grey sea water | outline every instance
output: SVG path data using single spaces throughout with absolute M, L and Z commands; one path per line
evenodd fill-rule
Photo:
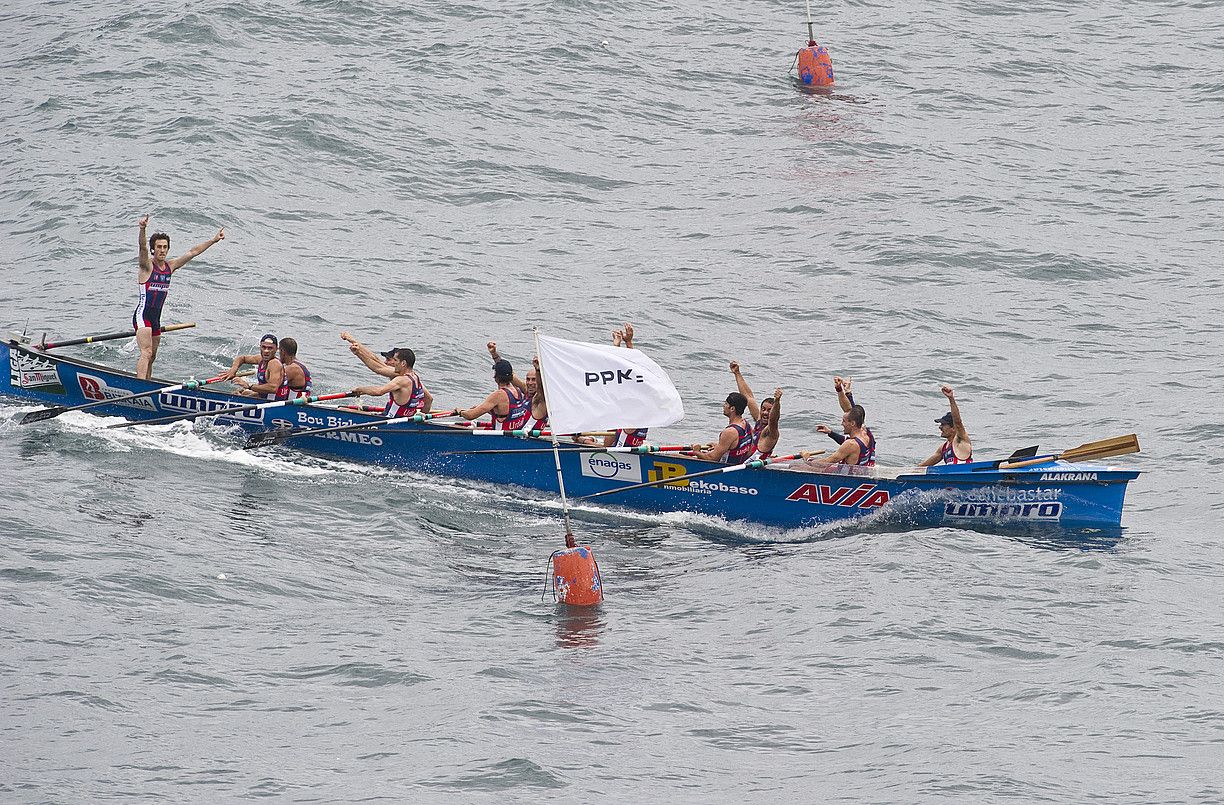
M 0 9 L 0 327 L 66 336 L 123 329 L 133 309 L 137 217 L 171 233 L 176 254 L 225 226 L 228 238 L 175 276 L 166 318 L 199 326 L 163 339 L 159 376 L 205 376 L 269 331 L 296 337 L 320 387 L 348 388 L 367 377 L 337 337 L 346 328 L 375 346 L 410 345 L 439 404 L 472 404 L 486 394 L 488 338 L 519 365 L 530 358 L 531 330 L 598 341 L 625 320 L 680 387 L 690 418 L 656 437 L 687 441 L 714 433 L 734 358 L 760 393 L 784 387 L 783 447 L 824 447 L 814 425 L 836 422 L 831 375 L 853 375 L 889 465 L 913 464 L 936 448 L 941 382 L 955 386 L 979 456 L 1002 456 L 1030 443 L 1055 448 L 1137 431 L 1145 453 L 1116 461 L 1145 471 L 1128 496 L 1123 534 L 1069 542 L 946 529 L 778 532 L 590 507 L 575 514 L 604 571 L 608 600 L 593 612 L 561 611 L 542 595 L 545 558 L 559 543 L 560 505 L 547 496 L 280 453 L 245 454 L 212 430 L 104 431 L 102 419 L 70 414 L 37 428 L 11 425 L 18 404 L 0 400 L 0 801 L 517 801 L 1216 802 L 1224 800 L 1222 532 L 1221 300 L 1224 16 L 1215 2 L 833 4 L 817 9 L 816 30 L 839 76 L 834 95 L 800 93 L 785 74 L 804 35 L 802 3 L 601 3 L 169 2 L 139 5 L 16 0 Z M 133 345 L 110 341 L 75 353 L 122 367 L 135 364 Z

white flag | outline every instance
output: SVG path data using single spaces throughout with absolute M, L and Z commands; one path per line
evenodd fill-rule
M 575 433 L 583 431 L 657 427 L 672 424 L 682 419 L 685 414 L 680 397 L 668 375 L 656 362 L 639 350 L 558 339 L 539 335 L 538 339 L 539 355 L 545 387 L 550 427 L 554 433 Z

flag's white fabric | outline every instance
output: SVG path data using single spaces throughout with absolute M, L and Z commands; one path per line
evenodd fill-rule
M 683 418 L 684 412 L 680 397 L 668 375 L 656 362 L 639 350 L 565 340 L 539 335 L 538 339 L 540 360 L 546 394 L 550 427 L 554 433 L 574 433 L 582 431 L 656 427 L 672 424 Z

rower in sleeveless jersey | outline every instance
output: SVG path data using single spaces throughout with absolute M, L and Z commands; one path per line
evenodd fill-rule
M 410 348 L 398 348 L 393 351 L 388 366 L 377 368 L 370 366 L 376 373 L 385 374 L 380 369 L 391 369 L 394 375 L 383 385 L 372 385 L 358 386 L 352 390 L 353 396 L 378 396 L 387 395 L 387 402 L 382 413 L 384 417 L 393 418 L 411 416 L 417 413 L 427 413 L 432 409 L 433 398 L 424 385 L 415 371 L 415 353 Z
M 743 418 L 743 414 L 747 406 L 747 399 L 739 392 L 731 392 L 723 404 L 723 413 L 728 419 L 728 425 L 720 432 L 717 442 L 708 446 L 695 444 L 690 447 L 695 457 L 702 460 L 717 461 L 730 464 L 740 464 L 746 461 L 755 449 L 753 430 Z
M 755 451 L 749 459 L 764 459 L 772 456 L 780 437 L 779 429 L 781 388 L 776 389 L 773 397 L 766 398 L 758 404 L 750 386 L 743 376 L 739 362 L 730 361 L 730 370 L 736 381 L 739 392 L 744 395 L 747 401 L 747 409 L 753 420 L 752 428 Z
M 239 395 L 272 400 L 284 382 L 284 372 L 283 365 L 277 354 L 279 342 L 274 334 L 269 333 L 262 336 L 259 343 L 259 354 L 251 355 L 237 355 L 228 370 L 220 376 L 225 380 L 231 380 L 239 389 Z M 256 376 L 254 384 L 240 378 L 235 379 L 242 365 L 256 365 Z
M 959 464 L 972 462 L 972 446 L 962 419 L 952 388 L 946 384 L 941 387 L 941 391 L 948 399 L 950 411 L 935 421 L 939 426 L 940 434 L 946 441 L 929 457 L 918 466 L 928 467 L 938 464 Z
M 478 419 L 486 414 L 490 414 L 491 420 L 490 427 L 507 431 L 522 429 L 526 426 L 531 416 L 531 400 L 525 390 L 520 388 L 513 382 L 515 378 L 512 364 L 506 360 L 502 359 L 494 362 L 493 368 L 494 378 L 497 388 L 485 398 L 483 402 L 468 408 L 456 409 L 455 415 L 470 421 Z
M 807 463 L 814 466 L 841 465 L 864 467 L 871 467 L 875 465 L 876 453 L 876 440 L 870 429 L 865 426 L 865 411 L 861 405 L 854 404 L 842 417 L 842 425 L 846 435 L 836 451 L 829 455 L 820 456 L 809 459 Z M 822 426 L 821 431 L 828 432 L 827 428 Z

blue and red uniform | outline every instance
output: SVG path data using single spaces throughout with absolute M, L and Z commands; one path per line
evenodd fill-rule
M 256 366 L 256 385 L 266 384 L 268 381 L 267 368 L 269 360 L 261 360 Z M 264 393 L 261 398 L 269 400 L 274 398 L 274 393 Z M 284 383 L 284 378 L 282 378 L 282 386 Z
M 133 315 L 133 328 L 138 330 L 143 327 L 150 327 L 155 335 L 159 335 L 164 331 L 161 322 L 161 315 L 164 303 L 167 297 L 172 275 L 172 270 L 168 262 L 158 265 L 153 261 L 151 274 L 146 281 L 140 283 L 138 303 Z
M 640 446 L 645 443 L 649 429 L 641 429 L 628 430 L 620 429 L 616 430 L 614 434 L 615 438 L 612 446 L 619 447 L 635 447 Z
M 424 407 L 425 397 L 425 389 L 416 373 L 409 371 L 406 376 L 410 378 L 413 384 L 408 400 L 403 404 L 396 403 L 393 393 L 389 393 L 387 403 L 382 412 L 385 417 L 392 418 L 412 416 L 419 412 Z
M 858 459 L 855 463 L 856 466 L 874 466 L 876 454 L 876 441 L 872 433 L 869 428 L 863 428 L 868 438 L 866 444 L 860 437 L 854 437 L 854 441 L 858 443 L 859 447 L 859 455 Z
M 274 399 L 279 400 L 286 400 L 309 396 L 312 390 L 312 384 L 310 370 L 296 359 L 285 365 L 281 383 L 275 394 Z M 299 388 L 294 388 L 289 385 L 288 370 L 288 365 L 298 365 L 304 373 L 304 385 Z
M 959 464 L 972 462 L 972 451 L 966 459 L 961 459 L 956 456 L 951 440 L 947 440 L 941 448 L 941 453 L 942 463 L 947 464 Z
M 738 425 L 732 423 L 728 426 L 736 431 L 738 438 L 736 445 L 724 454 L 722 461 L 729 464 L 742 464 L 755 452 L 756 436 L 753 429 L 746 424 Z
M 492 428 L 496 430 L 500 421 L 502 431 L 509 431 L 524 428 L 531 416 L 531 401 L 528 395 L 513 385 L 500 387 L 506 395 L 508 400 L 508 412 L 506 417 L 502 418 L 495 413 L 491 413 L 492 423 Z

